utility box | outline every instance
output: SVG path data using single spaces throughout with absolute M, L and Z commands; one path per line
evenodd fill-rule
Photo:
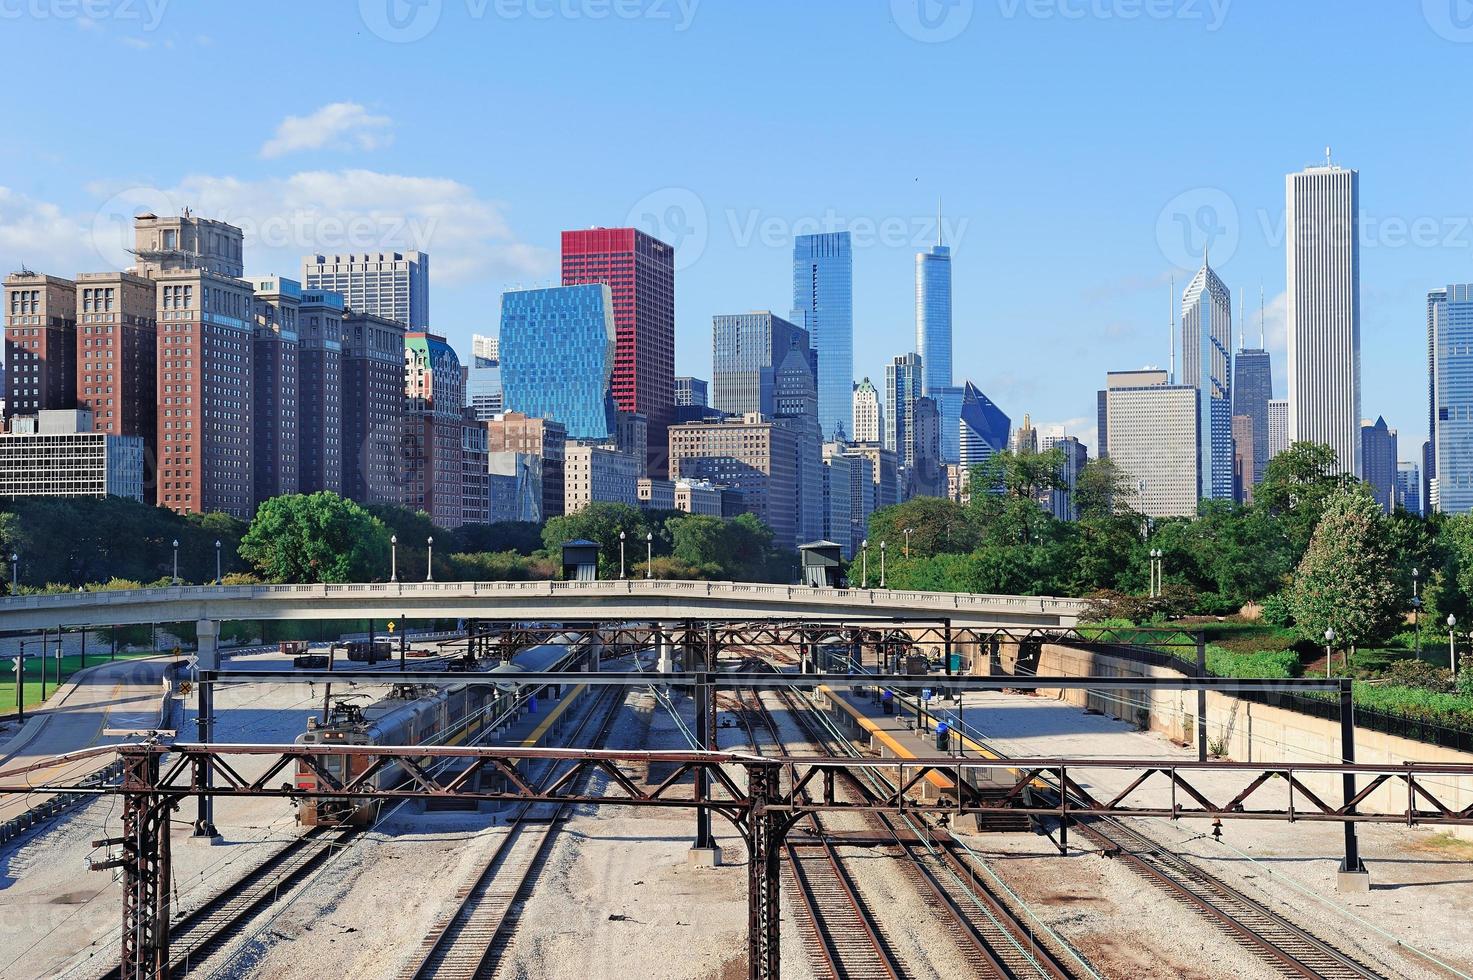
M 800 546 L 802 577 L 802 584 L 812 587 L 823 588 L 838 588 L 842 567 L 841 546 L 835 542 L 820 540 Z
M 601 547 L 598 543 L 584 539 L 565 542 L 562 547 L 563 579 L 567 581 L 596 581 L 598 577 L 598 558 Z

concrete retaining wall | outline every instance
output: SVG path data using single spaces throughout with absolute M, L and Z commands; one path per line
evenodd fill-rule
M 1338 762 L 1341 758 L 1339 721 L 1318 718 L 1283 708 L 1240 699 L 1218 692 L 1207 692 L 1208 747 L 1213 754 L 1244 762 Z M 1196 743 L 1196 692 L 1147 689 L 1108 691 L 1070 690 L 1041 690 L 1039 695 L 1054 698 L 1158 732 L 1183 745 Z M 1176 671 L 1077 647 L 1045 643 L 1041 650 L 1037 674 L 1054 676 L 1180 677 Z M 1356 726 L 1355 733 L 1356 761 L 1363 764 L 1416 762 L 1473 764 L 1473 755 Z M 1449 779 L 1430 787 L 1441 802 L 1456 810 L 1473 804 L 1473 780 Z M 1405 783 L 1396 782 L 1375 794 L 1368 803 L 1380 808 L 1405 810 L 1407 802 Z M 1329 802 L 1341 801 L 1338 775 L 1305 782 Z M 1017 647 L 1003 647 L 998 662 L 1003 673 L 1017 673 Z M 1473 841 L 1473 827 L 1455 828 L 1456 835 Z

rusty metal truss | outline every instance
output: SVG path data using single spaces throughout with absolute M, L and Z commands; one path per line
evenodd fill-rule
M 995 760 L 943 757 L 910 760 L 833 757 L 767 756 L 726 752 L 683 752 L 430 746 L 166 744 L 151 742 L 93 749 L 67 755 L 67 760 L 118 753 L 125 773 L 119 786 L 85 787 L 77 780 L 31 782 L 32 775 L 56 764 L 53 759 L 0 773 L 0 794 L 72 792 L 123 796 L 124 837 L 97 843 L 121 850 L 95 867 L 124 870 L 123 976 L 130 979 L 167 977 L 169 905 L 169 812 L 188 796 L 272 797 L 295 801 L 349 797 L 364 801 L 449 798 L 506 803 L 561 803 L 694 809 L 728 819 L 742 837 L 749 853 L 750 977 L 777 978 L 779 853 L 788 830 L 813 813 L 856 811 L 982 814 L 1004 808 L 1067 825 L 1096 816 L 1264 820 L 1417 825 L 1473 825 L 1473 807 L 1446 803 L 1450 781 L 1473 779 L 1473 765 L 1191 762 L 1049 758 Z M 847 798 L 839 789 L 845 774 L 878 776 L 882 789 L 869 799 Z M 354 767 L 326 765 L 325 759 L 348 756 L 367 760 L 367 765 L 347 781 L 333 775 Z M 290 778 L 299 763 L 316 774 L 323 789 L 302 790 Z M 1206 789 L 1199 776 L 1208 773 L 1241 777 L 1230 791 Z M 394 789 L 374 786 L 375 777 L 396 765 L 407 777 Z M 532 759 L 553 760 L 553 767 L 540 783 L 524 776 Z M 1322 785 L 1337 776 L 1347 790 L 1339 803 L 1330 802 Z M 924 782 L 942 789 L 926 798 L 917 795 Z M 214 785 L 204 783 L 206 769 L 214 770 Z M 652 768 L 662 773 L 657 782 L 645 778 Z

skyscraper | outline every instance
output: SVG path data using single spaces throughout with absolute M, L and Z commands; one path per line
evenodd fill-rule
M 255 496 L 257 504 L 276 496 L 297 493 L 300 487 L 299 335 L 298 330 L 301 295 L 301 285 L 290 279 L 272 276 L 253 279 L 255 327 L 253 341 Z
M 1011 419 L 970 381 L 964 385 L 960 417 L 960 463 L 966 466 L 979 465 L 995 454 L 1007 449 L 1011 430 Z
M 1288 417 L 1288 401 L 1284 399 L 1275 399 L 1268 402 L 1269 459 L 1287 450 L 1291 444 Z
M 792 550 L 798 542 L 799 512 L 796 434 L 783 420 L 765 419 L 751 412 L 741 418 L 680 424 L 669 429 L 671 479 L 702 480 L 741 491 L 744 504 L 772 530 L 776 546 Z
M 921 397 L 922 377 L 922 360 L 919 354 L 909 353 L 894 358 L 886 368 L 886 399 L 887 407 L 884 417 L 884 448 L 894 452 L 901 464 L 908 467 L 913 465 L 915 452 L 914 417 L 914 402 Z
M 611 288 L 604 283 L 506 292 L 503 296 L 500 351 L 504 402 L 509 410 L 562 423 L 568 440 L 611 440 L 616 429 L 615 400 L 611 386 L 616 375 L 617 330 Z
M 850 232 L 840 232 L 798 236 L 795 241 L 793 260 L 793 323 L 809 332 L 811 345 L 817 352 L 819 417 L 825 441 L 833 439 L 841 428 L 852 424 L 853 347 L 852 280 L 852 252 Z
M 342 493 L 343 447 L 342 344 L 344 305 L 341 295 L 328 291 L 303 291 L 298 311 L 299 441 L 299 488 L 304 494 L 323 490 Z
M 709 405 L 708 384 L 706 380 L 690 376 L 677 376 L 674 380 L 674 406 L 679 407 L 705 407 Z
M 473 333 L 472 340 L 472 367 L 484 367 L 491 366 L 499 362 L 499 337 L 492 337 Z
M 141 436 L 144 444 L 144 500 L 153 502 L 155 489 L 158 390 L 156 384 L 157 359 L 156 288 L 152 280 L 124 272 L 79 274 L 76 284 L 79 297 L 76 333 L 77 407 L 91 409 L 97 431 L 116 435 Z
M 562 232 L 562 285 L 605 284 L 610 288 L 616 339 L 612 391 L 617 410 L 643 413 L 649 419 L 650 475 L 659 478 L 667 472 L 665 431 L 671 420 L 674 392 L 674 247 L 634 228 L 595 229 Z M 503 361 L 509 339 L 502 333 Z
M 1290 441 L 1310 441 L 1329 445 L 1337 456 L 1338 471 L 1359 476 L 1360 368 L 1359 201 L 1358 172 L 1327 163 L 1286 177 L 1288 388 L 1288 425 Z
M 341 494 L 361 503 L 400 504 L 402 493 L 402 438 L 405 421 L 405 328 L 401 321 L 349 309 L 342 320 L 341 377 L 342 462 Z
M 802 337 L 795 337 L 791 346 L 779 363 L 775 375 L 774 394 L 775 418 L 786 423 L 795 432 L 797 491 L 799 500 L 798 535 L 801 543 L 823 538 L 823 500 L 822 439 L 817 417 L 817 392 L 811 352 Z
M 806 362 L 810 343 L 808 331 L 766 311 L 713 317 L 711 407 L 723 413 L 740 415 L 754 411 L 769 416 L 776 415 L 776 377 L 779 366 L 793 348 L 800 348 Z
M 926 395 L 915 400 L 913 414 L 913 463 L 910 469 L 910 495 L 915 496 L 945 497 L 947 491 L 945 467 L 941 459 L 941 417 L 935 400 Z
M 1015 455 L 1030 455 L 1037 454 L 1039 450 L 1038 436 L 1037 431 L 1031 422 L 1031 415 L 1026 412 L 1022 423 L 1013 433 L 1011 441 L 1011 452 Z
M 436 525 L 453 529 L 467 522 L 464 486 L 463 458 L 466 447 L 464 432 L 464 383 L 458 356 L 443 337 L 421 331 L 409 331 L 405 336 L 403 357 L 405 410 L 402 503 L 408 510 L 427 512 Z M 485 453 L 484 426 L 477 426 L 480 436 L 480 452 Z M 480 510 L 485 510 L 490 501 L 482 501 Z
M 138 214 L 134 220 L 135 255 L 138 273 L 152 277 L 152 273 L 201 269 L 219 275 L 238 279 L 243 277 L 243 230 L 224 221 L 196 217 L 186 207 L 181 215 L 162 217 L 152 213 Z
M 1429 510 L 1455 514 L 1473 511 L 1473 284 L 1456 284 L 1428 293 L 1429 410 L 1430 440 L 1424 479 L 1430 486 Z
M 1261 346 L 1256 349 L 1239 348 L 1234 358 L 1232 395 L 1234 415 L 1249 416 L 1253 438 L 1252 473 L 1245 473 L 1245 484 L 1255 485 L 1262 480 L 1269 456 L 1268 423 L 1268 404 L 1272 397 L 1271 357 L 1268 351 Z
M 1169 384 L 1167 371 L 1143 371 L 1111 372 L 1107 377 L 1106 401 L 1109 453 L 1123 480 L 1137 491 L 1132 504 L 1136 511 L 1148 517 L 1195 517 L 1200 492 L 1199 401 L 1204 395 L 1194 386 Z
M 428 330 L 429 256 L 422 251 L 396 252 L 306 256 L 303 260 L 303 282 L 306 289 L 334 291 L 344 296 L 347 306 L 352 310 L 398 321 L 408 330 Z
M 1088 450 L 1074 435 L 1049 435 L 1044 437 L 1042 447 L 1045 452 L 1058 448 L 1064 459 L 1058 473 L 1059 487 L 1048 492 L 1044 500 L 1045 505 L 1055 518 L 1065 521 L 1074 521 L 1078 519 L 1078 510 L 1074 493 L 1080 473 L 1088 461 Z
M 1397 463 L 1397 504 L 1411 514 L 1418 516 L 1426 516 L 1423 500 L 1423 484 L 1418 463 L 1413 461 L 1402 461 Z
M 1183 294 L 1181 323 L 1182 383 L 1197 388 L 1201 393 L 1199 430 L 1202 434 L 1200 471 L 1203 498 L 1229 501 L 1234 498 L 1234 456 L 1232 434 L 1232 314 L 1230 293 L 1204 257 L 1203 265 Z
M 8 276 L 4 282 L 7 301 L 5 335 L 5 416 L 7 420 L 17 414 L 34 415 L 40 411 L 75 408 L 77 403 L 76 336 L 76 287 L 73 281 L 23 270 Z
M 1398 454 L 1396 430 L 1388 427 L 1383 417 L 1378 417 L 1375 423 L 1363 419 L 1361 430 L 1361 452 L 1363 479 L 1372 489 L 1376 499 L 1386 513 L 1391 514 L 1396 507 Z
M 916 254 L 915 310 L 916 320 L 916 349 L 922 357 L 924 366 L 922 386 L 924 395 L 936 397 L 935 389 L 951 387 L 953 377 L 952 263 L 950 248 L 940 242 L 940 226 L 938 221 L 938 244 Z
M 884 412 L 880 394 L 868 376 L 855 385 L 853 395 L 853 420 L 849 435 L 853 442 L 867 442 L 880 443 L 884 427 Z

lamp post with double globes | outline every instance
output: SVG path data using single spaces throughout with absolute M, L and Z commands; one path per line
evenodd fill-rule
M 1333 644 L 1336 638 L 1336 634 L 1332 628 L 1327 628 L 1324 633 L 1324 638 L 1326 645 L 1327 662 L 1326 671 L 1326 676 L 1328 680 L 1332 675 L 1332 667 L 1333 659 L 1332 650 Z
M 905 539 L 904 544 L 904 557 L 908 560 L 910 556 L 909 545 L 910 547 L 910 539 L 914 532 L 913 528 L 907 527 L 902 530 Z
M 1447 623 L 1449 634 L 1449 645 L 1450 669 L 1454 684 L 1456 686 L 1458 670 L 1455 645 L 1455 633 L 1456 619 L 1454 615 L 1450 613 L 1447 618 Z

